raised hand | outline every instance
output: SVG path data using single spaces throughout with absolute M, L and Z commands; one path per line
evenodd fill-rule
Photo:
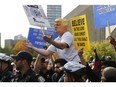
M 30 41 L 26 41 L 28 42 L 24 43 L 24 46 L 28 48 L 32 49 L 33 47 L 32 43 Z
M 81 49 L 78 49 L 78 55 L 81 56 L 83 55 L 83 48 L 79 48 Z
M 45 41 L 50 43 L 52 40 L 52 36 L 47 37 L 49 36 L 43 36 L 43 38 Z

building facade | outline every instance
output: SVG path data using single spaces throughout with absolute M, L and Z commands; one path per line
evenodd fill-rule
M 50 23 L 52 29 L 54 29 L 54 20 L 57 18 L 61 18 L 62 10 L 62 9 L 61 5 L 47 5 L 47 16 Z
M 14 35 L 14 40 L 16 40 L 27 39 L 25 37 L 20 34 L 15 36 Z
M 87 22 L 88 26 L 88 30 L 90 41 L 91 42 L 96 41 L 100 41 L 104 40 L 106 35 L 105 30 L 105 28 L 97 29 L 95 29 L 94 24 L 93 10 L 93 5 L 80 5 L 78 6 L 68 14 L 63 18 L 65 18 L 69 20 L 70 20 L 70 18 L 76 17 L 82 15 L 86 15 Z
M 26 38 L 20 34 L 21 35 L 18 35 L 14 36 L 14 40 L 12 39 L 6 39 L 5 42 L 5 47 L 13 48 L 16 43 L 20 40 L 25 40 Z
M 5 39 L 5 47 L 12 48 L 14 45 L 14 40 L 10 39 Z
M 26 37 L 25 37 L 20 34 L 15 36 L 14 37 L 14 44 L 15 44 L 20 40 L 26 40 Z

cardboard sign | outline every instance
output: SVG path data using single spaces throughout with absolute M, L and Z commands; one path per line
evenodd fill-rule
M 86 49 L 86 51 L 90 50 L 90 43 L 88 33 L 88 28 L 86 19 L 86 15 L 82 15 L 82 16 L 75 17 L 70 19 L 72 30 L 72 34 L 74 38 L 74 45 L 75 49 L 84 48 L 85 51 Z
M 41 5 L 23 5 L 24 10 L 26 14 L 31 25 L 37 26 L 50 28 L 51 27 L 47 18 L 43 10 Z
M 27 42 L 29 40 L 32 44 L 34 46 L 38 48 L 44 48 L 42 47 L 46 45 L 46 41 L 44 40 L 43 39 L 43 35 L 41 30 L 39 29 L 34 28 L 30 28 L 29 30 Z M 55 31 L 51 30 L 44 30 L 44 32 L 46 36 L 50 36 L 53 35 L 52 39 L 54 40 L 58 35 Z
M 104 27 L 108 26 L 107 23 L 108 21 L 110 26 L 113 25 L 115 25 L 116 23 L 116 5 L 95 5 L 93 6 L 94 18 L 94 24 L 96 29 L 104 28 Z

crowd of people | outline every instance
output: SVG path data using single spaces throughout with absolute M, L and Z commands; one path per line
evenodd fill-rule
M 36 58 L 31 55 L 31 53 L 30 53 L 25 50 L 23 50 L 17 53 L 16 55 L 10 56 L 5 55 L 0 58 L 0 82 L 116 82 L 116 61 L 112 61 L 111 57 L 109 60 L 101 59 L 98 57 L 96 49 L 94 49 L 95 57 L 90 57 L 90 60 L 86 62 L 83 57 L 83 48 L 78 49 L 78 52 L 74 47 L 72 34 L 69 32 L 68 27 L 68 21 L 65 19 L 56 19 L 55 21 L 55 25 L 54 25 L 56 33 L 59 35 L 55 40 L 52 40 L 52 37 L 44 36 L 43 35 L 43 39 L 47 42 L 51 44 L 46 48 L 37 48 L 33 46 L 30 42 L 23 44 L 26 46 L 25 47 L 29 48 L 34 51 L 38 53 L 38 54 Z M 57 54 L 57 58 L 53 61 L 51 58 L 53 54 Z

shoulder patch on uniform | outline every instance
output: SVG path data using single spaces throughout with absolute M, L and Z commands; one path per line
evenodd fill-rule
M 45 82 L 45 79 L 41 76 L 39 76 L 38 79 L 40 82 Z

